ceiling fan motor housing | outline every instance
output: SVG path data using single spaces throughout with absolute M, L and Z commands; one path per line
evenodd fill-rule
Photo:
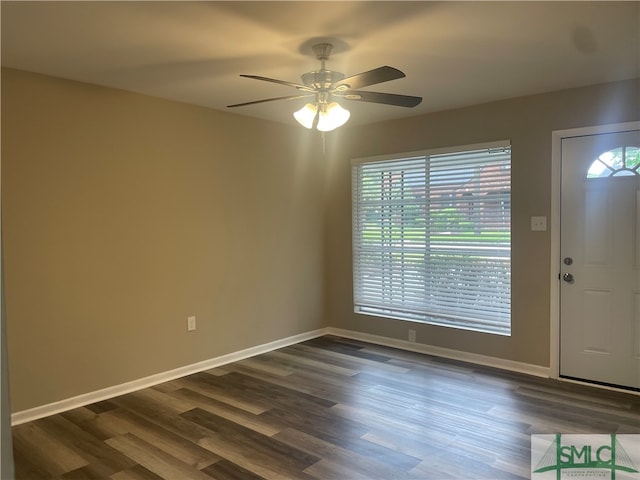
M 345 74 L 328 70 L 321 69 L 317 71 L 308 72 L 302 75 L 301 78 L 304 85 L 313 88 L 321 90 L 325 90 L 330 88 L 332 84 L 345 78 Z

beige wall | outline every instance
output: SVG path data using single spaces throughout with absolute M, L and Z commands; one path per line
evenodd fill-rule
M 16 412 L 162 372 L 323 326 L 322 192 L 320 183 L 322 162 L 309 152 L 318 152 L 317 136 L 310 136 L 306 130 L 116 90 L 12 70 L 2 70 L 2 196 L 7 326 L 12 411 Z M 186 317 L 197 315 L 197 332 L 186 332 Z
M 328 186 L 325 232 L 326 280 L 325 315 L 330 326 L 393 338 L 406 340 L 409 328 L 417 330 L 417 342 L 549 367 L 550 335 L 550 232 L 530 232 L 530 216 L 550 215 L 551 201 L 551 132 L 556 130 L 636 120 L 640 118 L 639 81 L 630 81 L 508 100 L 360 128 L 343 129 L 334 140 L 331 159 L 328 164 Z M 512 145 L 512 337 L 498 336 L 354 314 L 352 304 L 350 158 L 492 141 L 510 138 Z

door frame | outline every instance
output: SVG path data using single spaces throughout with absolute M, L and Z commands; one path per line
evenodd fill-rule
M 560 261 L 560 219 L 561 181 L 561 165 L 562 139 L 567 138 L 619 132 L 640 129 L 640 121 L 633 121 L 621 123 L 584 127 L 562 130 L 552 131 L 551 197 L 550 224 L 550 358 L 549 376 L 554 379 L 560 379 L 559 364 L 560 338 Z

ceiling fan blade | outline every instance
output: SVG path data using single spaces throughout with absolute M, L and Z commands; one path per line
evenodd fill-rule
M 376 92 L 362 91 L 348 90 L 344 92 L 334 93 L 334 95 L 337 95 L 348 100 L 385 104 L 406 107 L 414 107 L 420 104 L 422 100 L 422 97 L 411 96 Z
M 242 77 L 259 80 L 297 88 L 299 90 L 314 92 L 314 89 L 301 84 L 269 78 L 260 76 L 252 75 L 247 75 L 241 74 L 240 76 Z
M 311 97 L 314 95 L 294 95 L 288 96 L 278 97 L 247 102 L 232 105 L 228 105 L 227 108 L 230 108 L 250 105 L 268 102 L 280 100 L 289 100 L 303 98 Z
M 402 78 L 406 76 L 403 72 L 395 68 L 388 66 L 383 66 L 375 69 L 357 74 L 343 79 L 331 85 L 331 89 L 343 90 L 350 89 L 356 89 L 397 79 Z

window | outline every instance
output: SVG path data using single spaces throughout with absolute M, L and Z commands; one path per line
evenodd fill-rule
M 592 163 L 587 174 L 587 178 L 599 178 L 615 176 L 632 176 L 639 175 L 640 163 L 640 148 L 631 146 L 625 146 L 613 149 L 603 153 L 596 159 Z
M 450 150 L 354 160 L 352 169 L 354 305 L 357 313 L 375 315 L 506 335 L 510 335 L 510 209 L 510 147 L 508 141 Z

